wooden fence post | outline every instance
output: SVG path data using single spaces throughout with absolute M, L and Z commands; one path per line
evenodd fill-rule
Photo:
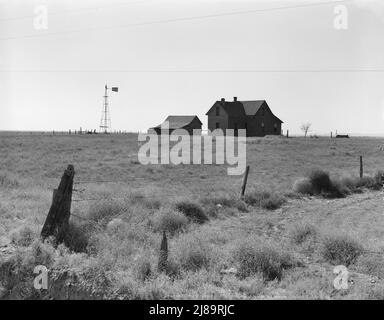
M 61 179 L 58 189 L 54 189 L 53 194 L 52 203 L 45 222 L 41 232 L 41 236 L 44 240 L 52 235 L 57 243 L 63 242 L 66 233 L 68 229 L 72 197 L 73 184 L 73 180 L 75 172 L 73 165 L 68 165 Z
M 360 156 L 360 178 L 363 178 L 363 158 L 364 157 Z
M 287 130 L 286 136 L 288 139 L 289 135 L 289 130 Z
M 250 167 L 248 166 L 247 165 L 246 170 L 244 175 L 243 182 L 241 192 L 241 197 L 243 198 L 245 194 L 246 187 L 249 171 Z

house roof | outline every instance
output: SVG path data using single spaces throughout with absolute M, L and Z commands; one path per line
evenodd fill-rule
M 196 118 L 201 123 L 200 119 L 197 116 L 193 115 L 189 116 L 179 115 L 171 115 L 170 117 L 169 115 L 163 123 L 168 122 L 169 124 L 169 129 L 175 129 L 182 128 L 188 125 Z M 159 125 L 153 128 L 161 128 L 161 123 L 160 125 Z
M 244 110 L 240 101 L 232 102 L 224 101 L 216 101 L 215 103 L 206 114 L 206 115 L 216 106 L 220 105 L 225 111 L 228 115 L 229 116 L 231 116 L 240 117 L 245 115 Z
M 251 116 L 255 115 L 263 104 L 265 103 L 267 106 L 269 108 L 268 105 L 265 100 L 256 100 L 252 101 L 241 101 L 242 105 L 243 104 L 245 112 L 247 116 Z M 274 118 L 282 123 L 283 123 L 283 121 L 273 114 L 273 112 L 269 109 L 271 112 Z
M 241 101 L 241 102 L 243 105 L 245 113 L 247 116 L 251 116 L 255 115 L 260 108 L 266 101 L 264 100 L 255 100 L 253 101 Z

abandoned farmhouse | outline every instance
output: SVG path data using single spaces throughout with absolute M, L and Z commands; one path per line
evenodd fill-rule
M 249 137 L 255 136 L 260 137 L 267 135 L 280 135 L 282 131 L 282 125 L 283 121 L 273 114 L 265 100 L 239 101 L 234 97 L 233 101 L 226 101 L 223 97 L 220 101 L 216 101 L 206 114 L 208 117 L 208 130 L 212 132 L 216 129 L 220 129 L 224 131 L 227 129 L 233 129 L 236 136 L 239 129 L 245 129 Z M 194 129 L 201 133 L 202 123 L 196 115 L 191 116 L 168 116 L 166 120 L 160 125 L 149 129 L 149 132 L 161 133 L 161 129 L 165 126 L 169 126 L 169 134 L 178 129 L 186 129 L 191 136 Z

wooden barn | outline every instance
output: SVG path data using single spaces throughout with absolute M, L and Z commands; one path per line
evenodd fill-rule
M 208 128 L 211 132 L 216 129 L 221 129 L 225 132 L 226 129 L 233 129 L 236 136 L 238 129 L 246 129 L 247 136 L 256 136 L 261 137 L 267 135 L 281 135 L 281 127 L 283 122 L 276 116 L 273 113 L 265 100 L 243 101 L 238 101 L 235 96 L 233 101 L 225 101 L 224 97 L 221 101 L 216 101 L 206 114 L 208 117 Z
M 149 129 L 148 132 L 154 132 L 161 135 L 161 128 L 168 127 L 169 129 L 169 133 L 171 133 L 180 129 L 183 129 L 187 131 L 189 135 L 193 135 L 193 130 L 200 130 L 197 132 L 201 135 L 202 123 L 199 118 L 195 115 L 188 116 L 182 115 L 173 115 L 167 117 L 165 121 L 161 124 L 155 127 Z

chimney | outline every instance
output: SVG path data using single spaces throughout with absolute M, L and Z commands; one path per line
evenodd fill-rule
M 237 102 L 237 97 L 232 98 L 234 99 L 234 102 Z
M 221 102 L 225 102 L 225 98 L 221 98 Z

